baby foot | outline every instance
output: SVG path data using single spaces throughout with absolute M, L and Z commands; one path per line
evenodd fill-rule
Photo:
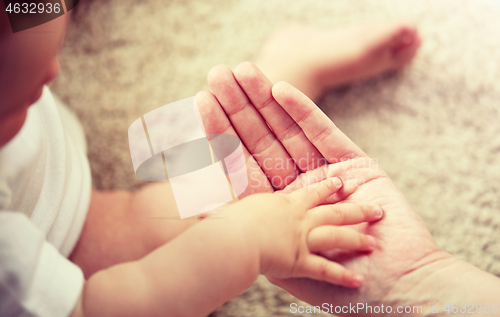
M 264 45 L 257 64 L 273 83 L 282 80 L 289 82 L 303 92 L 313 100 L 317 100 L 326 89 L 340 86 L 402 68 L 413 59 L 421 42 L 415 26 L 408 22 L 374 22 L 340 30 L 321 30 L 303 27 L 292 27 L 276 32 Z

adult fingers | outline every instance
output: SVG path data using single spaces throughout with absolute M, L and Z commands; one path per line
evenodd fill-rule
M 210 139 L 210 135 L 217 134 L 228 134 L 238 136 L 220 105 L 218 101 L 212 93 L 207 91 L 201 91 L 195 97 L 206 134 Z M 249 195 L 249 194 L 263 192 L 273 192 L 274 190 L 270 184 L 266 176 L 263 172 L 260 167 L 242 143 L 244 157 L 245 155 L 245 166 L 233 166 L 229 168 L 233 171 L 240 168 L 246 168 L 246 172 L 248 179 L 248 188 L 238 197 L 242 198 Z
M 208 75 L 208 83 L 234 128 L 234 129 L 249 151 L 259 163 L 262 169 L 268 177 L 274 188 L 278 189 L 282 189 L 296 178 L 298 172 L 296 166 L 287 152 L 266 123 L 235 79 L 232 72 L 227 66 L 219 65 L 211 69 Z
M 321 154 L 306 136 L 302 130 L 290 116 L 276 101 L 272 95 L 272 84 L 266 76 L 253 64 L 249 62 L 244 62 L 235 67 L 234 76 L 241 87 L 250 100 L 253 105 L 263 117 L 274 133 L 274 134 L 294 160 L 298 167 L 303 172 L 313 169 L 323 164 L 325 160 Z
M 304 94 L 286 82 L 277 82 L 272 89 L 272 94 L 275 99 L 287 112 L 301 128 L 307 137 L 312 143 L 326 159 L 330 163 L 334 163 L 356 157 L 367 156 L 362 150 L 336 127 L 334 123 Z

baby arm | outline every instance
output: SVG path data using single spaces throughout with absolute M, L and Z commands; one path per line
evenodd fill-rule
M 135 192 L 122 191 L 103 191 L 93 190 L 89 209 L 81 235 L 69 259 L 81 268 L 86 278 L 99 271 L 120 263 L 138 260 L 159 247 L 167 243 L 191 226 L 198 223 L 196 217 L 185 219 L 180 219 L 174 196 L 170 185 L 167 181 L 147 185 Z
M 288 194 L 260 194 L 251 196 L 227 208 L 215 218 L 209 218 L 190 228 L 170 242 L 138 261 L 121 264 L 99 272 L 87 281 L 72 316 L 158 316 L 167 314 L 171 316 L 205 316 L 218 306 L 238 294 L 251 285 L 259 274 L 275 277 L 308 277 L 350 287 L 359 287 L 363 279 L 338 264 L 314 254 L 334 247 L 352 250 L 372 250 L 374 242 L 373 238 L 348 228 L 336 227 L 340 225 L 379 220 L 382 215 L 378 207 L 352 205 L 348 204 L 317 206 L 339 189 L 334 183 L 335 177 Z

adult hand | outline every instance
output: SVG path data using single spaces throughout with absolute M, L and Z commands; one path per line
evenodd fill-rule
M 419 278 L 417 272 L 424 272 L 423 268 L 439 263 L 454 261 L 451 256 L 440 249 L 431 236 L 422 220 L 394 184 L 380 167 L 334 125 L 331 121 L 314 103 L 298 90 L 283 81 L 273 85 L 252 63 L 242 63 L 235 70 L 234 75 L 226 66 L 217 66 L 210 71 L 208 79 L 212 92 L 200 92 L 196 98 L 207 134 L 227 133 L 238 135 L 246 147 L 247 167 L 252 175 L 249 190 L 245 193 L 272 191 L 278 189 L 290 190 L 302 184 L 296 176 L 302 172 L 322 178 L 327 173 L 329 177 L 337 176 L 343 180 L 344 188 L 330 198 L 330 202 L 349 202 L 382 206 L 386 217 L 377 223 L 355 227 L 360 231 L 376 238 L 377 246 L 372 253 L 330 253 L 330 257 L 348 268 L 365 276 L 365 283 L 360 289 L 352 290 L 308 279 L 269 279 L 274 283 L 286 289 L 296 296 L 312 304 L 330 303 L 338 305 L 360 302 L 379 303 L 393 299 L 392 292 L 407 290 L 417 285 L 424 277 Z M 294 166 L 280 163 L 294 161 Z M 252 179 L 259 179 L 260 186 L 256 183 Z

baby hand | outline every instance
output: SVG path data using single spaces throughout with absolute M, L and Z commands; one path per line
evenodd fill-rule
M 373 206 L 352 204 L 318 205 L 341 188 L 342 184 L 339 178 L 331 178 L 326 180 L 295 191 L 288 194 L 258 194 L 250 196 L 237 203 L 238 208 L 228 208 L 228 212 L 242 220 L 245 225 L 249 239 L 256 243 L 260 260 L 260 273 L 273 278 L 283 278 L 306 277 L 339 285 L 352 288 L 361 287 L 364 277 L 349 270 L 337 263 L 327 259 L 317 254 L 333 249 L 372 251 L 376 245 L 373 237 L 361 233 L 353 229 L 341 226 L 376 221 L 382 218 L 383 212 L 379 206 Z

